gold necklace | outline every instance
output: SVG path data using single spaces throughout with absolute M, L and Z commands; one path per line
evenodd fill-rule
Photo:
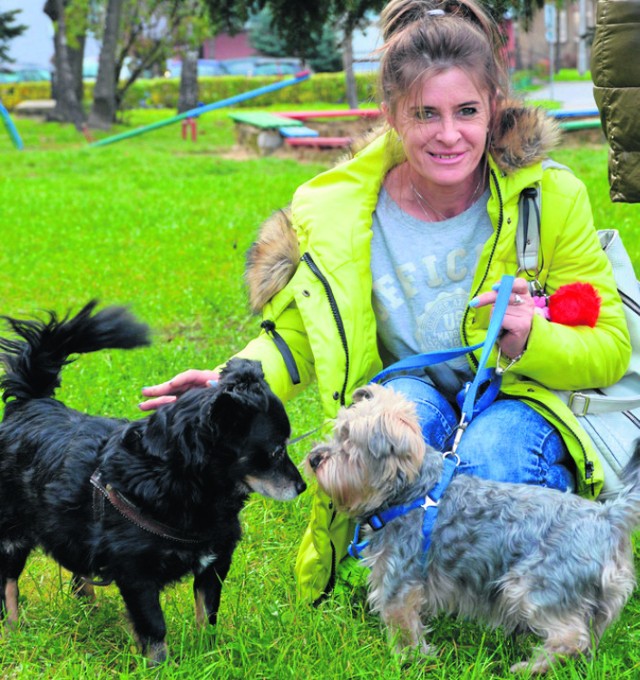
M 436 219 L 436 221 L 442 221 L 450 219 L 441 212 L 434 208 L 418 190 L 412 180 L 410 178 L 410 184 L 415 197 L 419 206 L 424 214 L 427 221 L 433 221 L 425 209 L 425 205 Z M 476 199 L 484 177 L 484 173 L 482 173 L 465 210 L 469 208 L 474 203 Z

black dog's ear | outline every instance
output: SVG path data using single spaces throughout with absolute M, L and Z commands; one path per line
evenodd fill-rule
M 231 391 L 224 390 L 220 392 L 210 406 L 209 411 L 209 422 L 213 430 L 220 436 L 224 436 L 236 434 L 242 435 L 245 434 L 256 411 L 255 405 L 250 404 L 245 398 L 238 398 L 238 394 Z
M 239 387 L 243 385 L 248 388 L 264 382 L 264 374 L 262 368 L 261 363 L 257 361 L 239 358 L 236 357 L 229 360 L 221 372 L 219 384 L 223 387 L 230 386 L 235 386 Z

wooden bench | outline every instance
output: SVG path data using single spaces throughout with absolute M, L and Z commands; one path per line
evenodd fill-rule
M 233 112 L 228 115 L 234 122 L 249 125 L 262 129 L 278 129 L 281 127 L 300 127 L 304 125 L 300 120 L 296 120 L 282 116 L 273 114 L 268 112 L 257 111 L 255 112 Z
M 284 140 L 287 145 L 300 147 L 335 148 L 348 147 L 353 141 L 351 137 L 328 137 L 319 136 L 315 137 L 289 137 Z
M 319 136 L 319 132 L 303 125 L 299 127 L 295 126 L 287 126 L 278 128 L 278 132 L 285 138 L 302 138 L 317 137 Z
M 376 118 L 382 115 L 380 109 L 349 109 L 345 110 L 329 110 L 307 111 L 282 112 L 277 115 L 300 121 L 311 119 L 334 118 L 345 117 Z

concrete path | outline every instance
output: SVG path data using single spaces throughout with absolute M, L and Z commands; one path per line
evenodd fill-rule
M 542 100 L 547 99 L 561 102 L 562 110 L 571 111 L 591 111 L 598 112 L 593 94 L 593 85 L 591 81 L 568 82 L 555 82 L 551 85 L 546 85 L 533 92 L 527 93 L 527 98 L 538 100 Z

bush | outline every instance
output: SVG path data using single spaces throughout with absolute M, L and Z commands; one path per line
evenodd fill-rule
M 309 104 L 314 103 L 339 104 L 346 102 L 345 81 L 343 72 L 314 74 L 311 78 L 297 85 L 285 88 L 260 96 L 259 105 L 286 104 Z M 177 108 L 179 92 L 179 79 L 159 79 L 138 80 L 127 91 L 123 108 L 128 109 L 141 107 L 164 108 Z M 219 76 L 199 78 L 199 100 L 206 104 L 222 100 L 282 80 L 279 76 L 248 77 L 242 76 Z M 27 100 L 50 98 L 50 85 L 46 83 L 13 83 L 0 86 L 0 96 L 5 107 L 11 111 L 19 102 Z M 356 78 L 359 101 L 365 103 L 375 101 L 375 91 L 376 75 L 369 73 L 357 73 Z M 93 83 L 88 81 L 85 85 L 85 105 L 89 105 L 92 95 Z M 236 106 L 256 106 L 256 100 L 249 99 Z

